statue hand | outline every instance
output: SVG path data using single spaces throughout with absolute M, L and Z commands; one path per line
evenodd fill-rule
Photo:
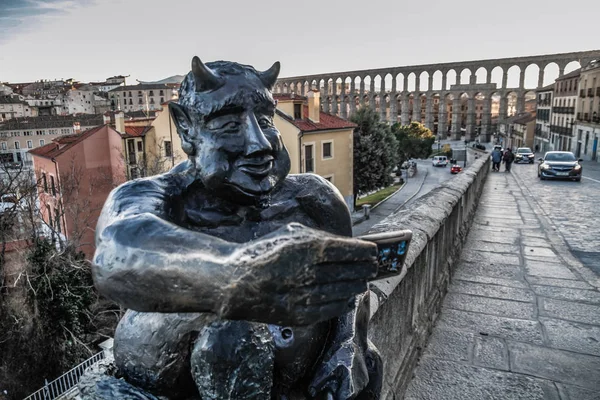
M 273 324 L 295 326 L 312 324 L 339 316 L 354 307 L 354 296 L 367 290 L 367 280 L 377 274 L 376 245 L 372 243 L 355 239 L 336 236 L 297 224 L 289 225 L 246 246 L 240 251 L 234 254 L 231 262 L 238 265 L 229 285 L 224 291 L 224 300 L 218 314 L 223 318 L 248 320 Z
M 329 393 L 331 398 L 340 400 L 353 399 L 366 387 L 369 382 L 369 376 L 363 353 L 351 342 L 345 342 L 340 344 L 338 348 L 328 352 L 321 364 L 317 369 L 309 388 L 309 391 L 312 397 L 318 399 L 326 399 Z

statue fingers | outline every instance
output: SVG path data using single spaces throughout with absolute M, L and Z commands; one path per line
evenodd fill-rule
M 354 298 L 357 294 L 364 293 L 368 288 L 366 282 L 362 281 L 344 281 L 342 282 L 329 283 L 320 285 L 307 286 L 292 290 L 291 294 L 294 299 L 294 304 L 307 305 L 318 305 L 345 300 L 349 302 L 353 302 Z
M 346 281 L 366 281 L 376 276 L 378 266 L 375 260 L 366 260 L 347 262 L 321 263 L 315 266 L 315 281 L 319 283 Z

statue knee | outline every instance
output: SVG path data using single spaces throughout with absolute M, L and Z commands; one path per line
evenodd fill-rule
M 267 400 L 271 399 L 271 392 L 273 385 L 273 377 L 275 353 L 275 347 L 271 334 L 266 325 L 253 323 L 245 321 L 218 321 L 211 324 L 201 331 L 192 349 L 191 359 L 192 375 L 202 399 L 207 400 L 248 399 Z

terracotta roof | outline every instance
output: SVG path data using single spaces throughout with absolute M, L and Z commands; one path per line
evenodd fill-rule
M 51 143 L 36 148 L 29 151 L 30 154 L 50 159 L 54 158 L 62 154 L 77 144 L 99 131 L 108 125 L 102 125 L 95 127 L 76 135 L 69 135 L 60 137 L 56 139 Z
M 134 137 L 142 137 L 153 127 L 151 126 L 125 126 L 125 134 L 121 136 L 125 138 Z
M 294 119 L 279 110 L 276 110 L 277 114 L 295 126 L 303 132 L 310 132 L 330 130 L 343 129 L 347 128 L 352 129 L 358 125 L 338 117 L 324 112 L 320 112 L 319 121 L 318 123 L 312 121 L 308 119 L 308 106 L 303 104 L 303 119 Z
M 172 85 L 166 84 L 137 84 L 139 85 L 135 85 L 121 86 L 114 89 L 110 90 L 110 92 L 129 91 L 141 91 L 146 90 L 167 89 L 175 87 L 171 84 Z
M 102 124 L 104 118 L 99 114 L 78 114 L 80 115 L 56 116 L 19 117 L 18 118 L 14 118 L 0 125 L 0 131 L 38 129 L 59 128 L 72 127 L 75 122 L 79 122 L 83 126 L 96 126 Z

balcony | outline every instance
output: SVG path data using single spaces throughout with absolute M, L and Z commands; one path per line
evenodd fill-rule
M 565 135 L 572 136 L 572 128 L 568 127 L 564 127 L 553 125 L 552 124 L 550 128 L 551 132 L 561 135 Z
M 556 106 L 552 108 L 553 113 L 574 114 L 575 112 L 575 107 L 568 107 L 560 106 Z

